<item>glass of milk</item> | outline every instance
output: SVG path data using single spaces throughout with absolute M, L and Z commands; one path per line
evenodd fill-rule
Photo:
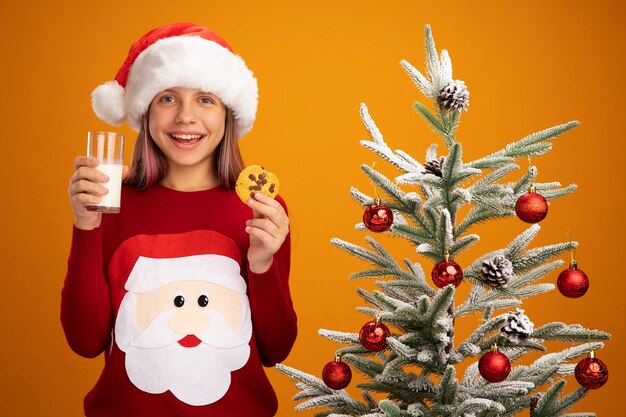
M 88 133 L 87 156 L 95 158 L 101 163 L 95 168 L 110 177 L 108 182 L 99 184 L 108 189 L 108 193 L 104 195 L 99 203 L 86 205 L 87 210 L 105 213 L 119 213 L 120 209 L 120 202 L 123 162 L 123 156 L 124 134 L 115 132 L 89 131 Z

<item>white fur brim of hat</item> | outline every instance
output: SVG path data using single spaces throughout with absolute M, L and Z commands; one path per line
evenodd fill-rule
M 113 125 L 120 125 L 126 118 L 131 127 L 137 131 L 141 128 L 142 118 L 154 97 L 163 90 L 176 87 L 187 88 L 194 88 L 217 95 L 224 104 L 233 111 L 236 122 L 237 138 L 241 137 L 250 131 L 255 119 L 258 102 L 258 90 L 257 81 L 242 59 L 217 43 L 195 36 L 176 36 L 159 40 L 141 52 L 131 67 L 125 89 L 115 81 L 109 81 L 97 87 L 92 94 L 92 105 L 97 116 L 102 120 Z
M 244 279 L 240 274 L 240 268 L 238 262 L 227 256 L 215 254 L 204 254 L 174 258 L 152 258 L 141 256 L 136 261 L 125 285 L 125 289 L 130 292 L 139 293 L 148 292 L 167 284 L 182 281 L 203 281 L 217 284 L 241 294 L 245 294 L 247 286 Z

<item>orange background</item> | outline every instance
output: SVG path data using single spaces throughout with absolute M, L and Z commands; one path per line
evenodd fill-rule
M 429 144 L 439 140 L 412 109 L 412 101 L 423 98 L 397 63 L 403 58 L 424 70 L 423 26 L 431 23 L 438 49 L 447 48 L 452 58 L 455 79 L 464 79 L 471 93 L 471 104 L 458 132 L 468 162 L 533 132 L 577 118 L 582 125 L 556 141 L 552 152 L 533 162 L 539 167 L 539 180 L 579 184 L 578 192 L 553 202 L 534 246 L 565 241 L 568 229 L 581 244 L 576 258 L 592 280 L 590 290 L 582 299 L 568 300 L 555 291 L 524 303 L 525 310 L 537 326 L 550 321 L 562 321 L 610 331 L 615 338 L 597 355 L 610 366 L 609 384 L 587 396 L 573 411 L 594 411 L 603 417 L 623 415 L 619 394 L 625 385 L 623 300 L 624 292 L 624 190 L 624 140 L 620 124 L 625 110 L 625 4 L 618 1 L 542 1 L 520 2 L 498 1 L 396 2 L 362 1 L 329 2 L 111 1 L 4 2 L 0 7 L 2 98 L 0 102 L 3 135 L 0 184 L 5 194 L 0 213 L 3 299 L 1 305 L 0 416 L 81 416 L 83 398 L 99 376 L 103 359 L 88 360 L 77 356 L 66 345 L 59 320 L 59 306 L 73 219 L 66 194 L 74 156 L 85 152 L 86 131 L 107 128 L 91 111 L 89 94 L 96 85 L 113 78 L 131 42 L 149 29 L 172 21 L 192 21 L 211 26 L 231 43 L 260 80 L 260 105 L 255 129 L 240 143 L 247 163 L 262 163 L 278 174 L 291 213 L 293 241 L 292 293 L 299 319 L 299 337 L 286 364 L 319 376 L 337 346 L 316 334 L 319 327 L 356 332 L 368 318 L 354 310 L 363 304 L 354 292 L 357 285 L 373 290 L 373 281 L 349 282 L 346 276 L 367 266 L 329 244 L 331 236 L 362 244 L 365 233 L 352 230 L 363 211 L 349 196 L 350 185 L 371 193 L 372 187 L 358 165 L 378 161 L 377 169 L 392 177 L 399 172 L 358 145 L 367 135 L 358 115 L 359 102 L 365 102 L 391 148 L 405 150 L 421 161 Z M 527 227 L 515 218 L 475 228 L 483 239 L 456 260 L 464 265 L 490 250 L 502 247 Z M 273 369 L 267 370 L 280 400 L 279 416 L 294 416 L 292 397 L 297 392 L 293 382 Z M 397 257 L 423 261 L 406 241 L 376 235 Z M 478 324 L 478 316 L 457 320 L 457 344 Z M 128 140 L 126 155 L 129 162 L 134 133 L 124 125 Z M 457 304 L 470 287 L 461 285 Z M 567 392 L 578 385 L 571 377 Z M 556 282 L 556 272 L 543 282 Z M 359 396 L 353 382 L 348 391 Z

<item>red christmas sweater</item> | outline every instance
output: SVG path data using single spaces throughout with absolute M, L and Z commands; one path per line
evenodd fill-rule
M 284 361 L 296 338 L 296 317 L 289 292 L 290 242 L 289 235 L 277 253 L 269 270 L 261 274 L 252 273 L 247 266 L 248 235 L 245 231 L 245 222 L 252 217 L 252 210 L 240 201 L 235 192 L 221 187 L 195 192 L 181 192 L 158 185 L 142 192 L 123 186 L 120 214 L 103 215 L 101 226 L 88 232 L 74 227 L 66 277 L 62 293 L 61 320 L 69 346 L 81 356 L 92 358 L 104 353 L 105 362 L 103 371 L 95 386 L 84 398 L 85 416 L 165 416 L 258 417 L 275 416 L 278 400 L 262 368 Z M 230 258 L 200 251 L 185 259 L 154 259 L 154 248 L 175 237 L 175 249 L 187 253 L 181 246 L 191 246 L 207 236 L 220 247 L 233 248 L 236 256 Z M 205 346 L 203 337 L 175 333 L 172 328 L 200 329 L 208 323 L 215 332 L 207 336 L 213 346 Z M 191 279 L 172 283 L 169 275 L 179 273 Z M 220 314 L 208 316 L 200 312 L 202 308 L 211 309 L 212 304 Z

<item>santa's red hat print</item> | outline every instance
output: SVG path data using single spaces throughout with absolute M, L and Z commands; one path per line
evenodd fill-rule
M 112 258 L 109 269 L 109 279 L 125 281 L 126 292 L 119 304 L 115 325 L 114 339 L 118 348 L 126 354 L 125 363 L 129 379 L 138 389 L 150 393 L 162 393 L 169 390 L 180 400 L 191 405 L 206 405 L 221 399 L 230 386 L 231 372 L 244 366 L 249 359 L 252 327 L 249 303 L 246 293 L 246 284 L 240 272 L 240 251 L 232 240 L 214 231 L 194 231 L 180 234 L 137 235 L 122 243 Z
M 236 137 L 241 137 L 251 130 L 256 114 L 258 102 L 258 90 L 257 81 L 241 57 L 235 54 L 229 44 L 211 29 L 191 23 L 174 23 L 151 30 L 136 41 L 131 47 L 114 80 L 103 83 L 92 92 L 92 105 L 95 113 L 102 120 L 113 125 L 121 125 L 125 119 L 134 130 L 139 131 L 145 114 L 153 98 L 161 91 L 175 87 L 194 88 L 217 95 L 224 104 L 233 111 L 236 122 Z

